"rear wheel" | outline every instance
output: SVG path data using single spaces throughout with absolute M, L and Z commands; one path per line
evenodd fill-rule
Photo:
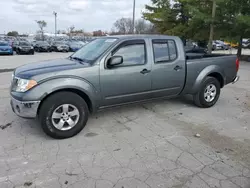
M 79 133 L 85 126 L 87 122 L 89 113 L 87 104 L 80 96 L 74 93 L 68 92 L 61 92 L 53 95 L 48 98 L 44 101 L 42 105 L 39 113 L 39 117 L 41 124 L 42 128 L 46 134 L 52 137 L 52 138 L 56 138 L 60 139 L 69 138 Z
M 203 82 L 201 85 L 200 89 L 198 93 L 194 95 L 194 102 L 198 107 L 207 108 L 214 106 L 218 100 L 220 95 L 220 89 L 221 89 L 219 81 L 216 78 L 212 77 L 207 77 Z

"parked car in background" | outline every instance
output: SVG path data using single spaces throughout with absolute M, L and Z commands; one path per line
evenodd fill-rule
M 157 99 L 178 97 L 187 94 L 193 95 L 194 102 L 198 107 L 207 108 L 214 106 L 218 100 L 220 96 L 221 89 L 228 84 L 237 82 L 239 78 L 237 74 L 239 67 L 239 61 L 235 55 L 213 54 L 199 56 L 195 59 L 189 60 L 184 50 L 182 41 L 179 37 L 156 35 L 129 35 L 125 36 L 120 36 L 104 37 L 96 39 L 83 47 L 68 58 L 62 59 L 52 60 L 29 64 L 19 67 L 14 70 L 10 92 L 12 109 L 18 116 L 29 118 L 38 118 L 45 133 L 54 138 L 69 138 L 79 133 L 85 126 L 87 122 L 89 114 L 105 108 Z
M 233 48 L 238 48 L 239 44 L 237 43 L 225 41 L 224 43 L 228 45 Z
M 13 51 L 12 47 L 8 42 L 4 41 L 0 41 L 0 55 L 13 55 Z
M 250 39 L 243 39 L 242 42 L 242 47 L 245 48 L 249 49 L 250 47 Z
M 223 45 L 222 44 L 215 41 L 213 41 L 212 46 L 212 50 L 223 50 Z
M 20 41 L 16 46 L 16 53 L 19 54 L 29 54 L 34 55 L 34 47 L 28 42 L 24 41 Z
M 230 45 L 226 44 L 225 42 L 220 40 L 218 40 L 214 41 L 215 44 L 217 49 L 228 50 L 230 49 Z
M 74 52 L 78 51 L 82 46 L 81 43 L 80 43 L 77 41 L 71 41 L 67 43 L 69 47 L 69 51 Z
M 39 52 L 51 52 L 51 47 L 48 42 L 44 41 L 36 41 L 34 45 L 34 51 Z
M 69 52 L 69 47 L 65 42 L 59 41 L 55 41 L 57 42 L 52 42 L 51 46 L 51 50 L 57 52 Z

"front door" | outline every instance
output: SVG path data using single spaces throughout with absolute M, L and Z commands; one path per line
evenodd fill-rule
M 108 69 L 105 65 L 107 59 L 105 60 L 104 65 L 105 66 L 101 65 L 100 72 L 100 76 L 101 90 L 103 98 L 103 102 L 102 106 L 108 106 L 127 103 L 147 99 L 150 97 L 151 87 L 151 64 L 148 60 L 147 54 L 146 41 L 141 39 L 139 40 L 130 40 L 121 42 L 111 53 L 109 56 L 123 56 L 123 63 Z
M 153 49 L 153 54 L 154 62 L 152 66 L 152 97 L 165 97 L 178 95 L 182 90 L 184 86 L 185 82 L 186 70 L 185 56 L 183 51 L 179 50 L 179 55 L 177 49 L 183 49 L 181 41 L 178 41 L 179 47 L 175 40 L 161 39 L 154 39 L 156 40 L 151 40 Z

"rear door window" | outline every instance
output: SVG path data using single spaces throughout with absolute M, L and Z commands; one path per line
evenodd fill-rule
M 153 45 L 154 59 L 155 63 L 166 63 L 174 61 L 177 57 L 177 54 L 176 45 L 174 41 L 175 40 L 153 40 Z

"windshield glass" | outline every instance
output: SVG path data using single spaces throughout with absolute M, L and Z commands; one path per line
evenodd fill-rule
M 63 42 L 56 42 L 53 44 L 58 45 L 65 45 L 65 43 Z
M 27 42 L 20 42 L 19 45 L 24 46 L 29 46 L 31 45 Z
M 8 46 L 8 43 L 4 42 L 0 42 L 0 46 Z
M 41 42 L 37 42 L 37 44 L 42 45 L 49 45 L 48 42 L 42 41 Z
M 90 63 L 94 62 L 97 58 L 105 52 L 117 39 L 117 38 L 101 38 L 93 41 L 84 46 L 70 57 L 75 58 L 81 59 L 85 62 Z

